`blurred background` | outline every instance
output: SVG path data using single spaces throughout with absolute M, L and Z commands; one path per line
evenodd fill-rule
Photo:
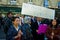
M 55 11 L 56 15 L 55 16 L 59 18 L 60 18 L 59 14 L 60 16 L 60 0 L 0 0 L 0 13 L 4 13 L 2 14 L 6 13 L 5 14 L 10 11 L 14 13 L 20 13 L 21 15 L 22 4 L 24 3 L 28 3 L 40 6 L 46 7 L 51 9 L 55 9 L 56 13 Z

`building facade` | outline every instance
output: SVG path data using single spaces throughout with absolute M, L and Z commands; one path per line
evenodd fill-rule
M 21 12 L 22 4 L 24 3 L 28 3 L 40 6 L 46 7 L 50 8 L 57 9 L 56 13 L 60 13 L 59 11 L 60 9 L 60 0 L 0 0 L 0 12 L 9 12 L 7 11 L 18 12 L 16 13 L 20 12 L 19 13 Z
M 0 5 L 12 6 L 12 4 L 15 8 L 15 6 L 20 7 L 22 6 L 22 3 L 31 3 L 35 5 L 42 6 L 44 6 L 44 4 L 49 6 L 47 7 L 54 8 L 58 8 L 58 3 L 60 0 L 0 0 Z

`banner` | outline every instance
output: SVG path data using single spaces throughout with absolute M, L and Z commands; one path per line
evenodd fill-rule
M 55 15 L 55 10 L 50 9 L 43 7 L 30 4 L 24 3 L 23 2 L 22 8 L 22 12 L 21 13 L 25 15 L 29 15 L 39 17 L 51 19 L 54 19 Z

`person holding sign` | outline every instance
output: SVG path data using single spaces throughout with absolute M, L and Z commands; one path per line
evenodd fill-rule
M 44 34 L 37 34 L 39 25 L 40 25 L 44 22 L 43 21 L 41 17 L 37 17 L 37 21 L 34 23 L 33 30 L 33 36 L 35 40 L 41 40 L 39 39 L 44 40 Z

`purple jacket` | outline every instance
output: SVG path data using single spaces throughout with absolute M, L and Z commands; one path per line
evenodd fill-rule
M 47 30 L 47 26 L 48 28 L 47 24 L 40 24 L 38 28 L 38 30 L 37 34 L 45 33 L 43 34 L 45 34 Z

